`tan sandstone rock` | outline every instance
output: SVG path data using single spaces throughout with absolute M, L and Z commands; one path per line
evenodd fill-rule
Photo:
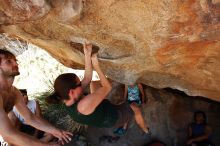
M 21 0 L 17 1 L 13 0 L 0 0 L 0 31 L 18 37 L 41 47 L 50 53 L 55 58 L 68 67 L 77 68 L 83 68 L 83 57 L 82 50 L 79 44 L 88 41 L 99 47 L 99 56 L 102 68 L 108 77 L 119 82 L 127 84 L 138 82 L 157 88 L 164 88 L 168 87 L 180 90 L 192 96 L 203 96 L 213 100 L 220 101 L 220 23 L 220 0 L 146 0 L 63 0 Z

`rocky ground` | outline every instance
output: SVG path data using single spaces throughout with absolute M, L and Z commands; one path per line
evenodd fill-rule
M 120 136 L 115 136 L 113 133 L 114 129 L 112 128 L 100 128 L 88 127 L 88 129 L 86 133 L 84 133 L 85 135 L 85 137 L 81 135 L 78 135 L 73 138 L 73 141 L 68 144 L 64 145 L 67 146 L 110 146 L 140 146 L 145 145 L 150 142 L 151 138 L 147 135 L 143 134 L 143 132 L 137 126 L 133 120 L 127 130 L 125 135 L 118 137 Z

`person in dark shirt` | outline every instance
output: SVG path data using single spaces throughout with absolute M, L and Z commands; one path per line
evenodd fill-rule
M 194 122 L 191 124 L 190 124 L 188 132 L 189 132 L 189 138 L 187 142 L 187 145 L 190 146 L 214 146 L 211 142 L 211 137 L 212 131 L 211 127 L 207 124 L 206 116 L 204 112 L 202 111 L 196 111 L 194 115 Z
M 91 57 L 92 48 L 92 44 L 84 44 L 85 62 L 85 74 L 83 79 L 84 80 L 80 81 L 76 74 L 71 73 L 67 73 L 59 75 L 56 79 L 54 83 L 54 87 L 55 93 L 46 99 L 48 103 L 62 103 L 66 109 L 71 118 L 78 123 L 96 127 L 104 128 L 117 127 L 121 126 L 125 123 L 131 120 L 133 114 L 128 104 L 116 105 L 113 104 L 105 98 L 111 90 L 112 86 L 103 73 L 99 65 L 97 54 L 93 54 Z M 90 94 L 86 95 L 83 94 L 86 88 L 90 84 L 92 77 L 92 71 L 94 69 L 98 73 L 100 80 L 101 86 Z

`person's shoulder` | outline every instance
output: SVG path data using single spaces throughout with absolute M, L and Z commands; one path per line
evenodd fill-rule
M 11 90 L 15 92 L 19 92 L 19 91 L 16 87 L 12 85 L 11 88 Z
M 18 90 L 15 86 L 11 86 L 11 92 L 13 92 L 15 96 L 15 98 L 17 98 L 22 95 L 20 91 L 19 92 L 19 88 Z
M 15 105 L 17 105 L 19 103 L 24 103 L 24 99 L 23 101 L 24 98 L 22 94 L 19 90 L 20 89 L 15 88 L 17 87 L 12 86 L 12 91 L 14 95 L 15 101 Z

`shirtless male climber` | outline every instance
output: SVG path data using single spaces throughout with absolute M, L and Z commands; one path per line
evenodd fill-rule
M 67 142 L 71 140 L 71 133 L 66 131 L 61 130 L 53 126 L 46 121 L 34 115 L 27 107 L 23 99 L 22 95 L 18 89 L 12 85 L 15 77 L 16 76 L 20 74 L 19 71 L 17 61 L 14 55 L 10 52 L 6 50 L 0 50 L 0 124 L 0 134 L 4 139 L 5 140 L 10 143 L 19 146 L 60 146 L 60 144 L 56 143 L 46 143 L 36 139 L 21 132 L 20 132 L 13 127 L 7 115 L 13 108 L 13 106 L 15 106 L 19 113 L 23 116 L 26 123 L 36 128 L 45 132 L 49 133 L 58 138 L 61 143 L 64 144 L 64 141 Z

